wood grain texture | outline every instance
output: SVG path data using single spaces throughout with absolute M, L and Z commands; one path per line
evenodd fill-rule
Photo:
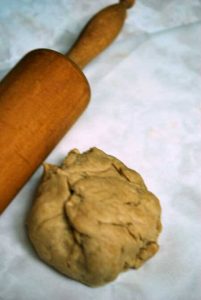
M 33 51 L 26 55 L 10 73 L 5 78 L 0 85 L 0 167 L 0 212 L 2 212 L 7 205 L 59 141 L 85 108 L 89 100 L 90 92 L 88 83 L 81 71 L 69 60 L 62 55 L 54 51 L 42 49 Z

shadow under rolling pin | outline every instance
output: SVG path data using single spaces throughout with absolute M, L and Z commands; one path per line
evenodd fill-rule
M 90 90 L 88 82 L 81 70 L 80 70 L 101 52 L 113 41 L 120 31 L 124 23 L 126 15 L 126 10 L 134 4 L 134 0 L 122 0 L 117 4 L 111 5 L 101 11 L 93 17 L 84 29 L 78 39 L 67 54 L 63 55 L 55 51 L 46 49 L 40 49 L 34 50 L 27 54 L 8 74 L 0 84 L 0 213 L 3 211 L 63 136 L 80 115 L 88 104 L 90 96 Z

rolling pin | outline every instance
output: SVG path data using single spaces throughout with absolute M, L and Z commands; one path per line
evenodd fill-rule
M 55 51 L 46 49 L 37 49 L 32 51 L 25 55 L 0 83 L 0 214 L 4 210 L 11 201 L 64 135 L 80 115 L 88 104 L 90 96 L 90 90 L 88 82 L 81 70 L 86 65 L 111 43 L 121 30 L 126 16 L 126 10 L 134 4 L 134 0 L 122 0 L 118 3 L 107 7 L 95 15 L 86 26 L 75 43 L 65 56 Z

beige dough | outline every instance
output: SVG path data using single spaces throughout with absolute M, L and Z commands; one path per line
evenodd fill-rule
M 119 273 L 130 268 L 138 268 L 158 251 L 157 239 L 161 229 L 160 215 L 161 211 L 159 201 L 152 193 L 148 191 L 140 175 L 136 172 L 128 168 L 120 161 L 96 148 L 93 148 L 81 155 L 78 150 L 72 150 L 64 161 L 61 167 L 45 164 L 44 175 L 35 200 L 27 221 L 28 234 L 31 241 L 41 259 L 62 273 L 89 286 L 95 286 L 102 285 L 115 279 Z

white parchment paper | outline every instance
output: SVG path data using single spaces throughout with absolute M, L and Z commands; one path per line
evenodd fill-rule
M 83 151 L 91 147 L 96 146 L 117 157 L 130 167 L 140 172 L 150 190 L 161 199 L 163 230 L 159 240 L 161 247 L 157 255 L 138 270 L 132 270 L 122 274 L 113 282 L 101 288 L 88 288 L 61 275 L 40 261 L 28 241 L 25 229 L 25 220 L 35 190 L 42 173 L 42 168 L 39 168 L 0 218 L 0 300 L 54 300 L 77 300 L 81 299 L 114 300 L 201 300 L 201 184 L 201 72 L 201 0 L 171 0 L 167 1 L 153 0 L 138 0 L 136 6 L 128 12 L 128 17 L 124 28 L 118 39 L 99 57 L 86 67 L 84 71 L 90 83 L 92 91 L 92 98 L 88 108 L 46 160 L 51 163 L 59 163 L 70 149 L 77 148 Z M 45 0 L 0 0 L 0 77 L 4 76 L 21 57 L 29 50 L 40 47 L 51 48 L 64 53 L 70 46 L 85 23 L 96 12 L 114 1 L 107 0 L 93 1 L 84 0 L 80 1 L 66 0 L 49 1 Z

